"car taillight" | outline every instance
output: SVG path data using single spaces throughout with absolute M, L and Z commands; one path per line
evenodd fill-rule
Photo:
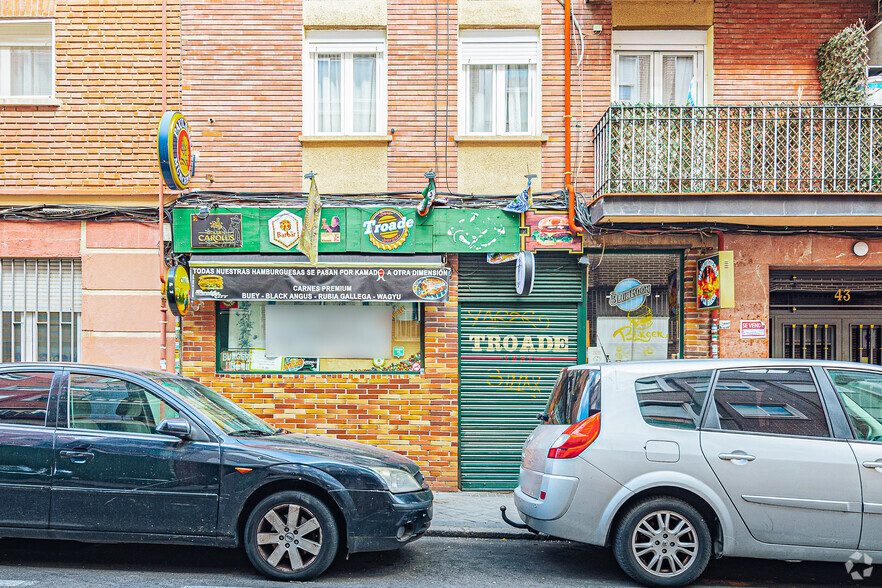
M 548 453 L 548 458 L 557 459 L 567 459 L 576 457 L 590 445 L 598 437 L 600 429 L 600 412 L 582 421 L 570 425 L 553 444 Z

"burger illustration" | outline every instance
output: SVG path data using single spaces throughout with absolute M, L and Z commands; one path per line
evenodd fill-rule
M 532 238 L 537 242 L 546 245 L 554 245 L 559 244 L 570 245 L 573 241 L 573 236 L 570 232 L 566 216 L 557 215 L 555 216 L 546 216 L 540 219 L 536 228 L 532 234 Z
M 198 278 L 197 283 L 200 290 L 208 291 L 215 290 L 221 290 L 223 287 L 223 277 L 218 275 L 203 275 Z
M 413 285 L 413 291 L 420 299 L 434 300 L 438 300 L 444 297 L 447 292 L 448 284 L 444 279 L 436 277 L 423 277 L 415 281 Z

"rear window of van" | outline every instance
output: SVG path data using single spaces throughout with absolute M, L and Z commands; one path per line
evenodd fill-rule
M 568 370 L 564 369 L 561 373 L 551 395 L 545 412 L 549 418 L 546 424 L 561 425 L 568 425 L 585 419 L 600 411 L 600 369 L 588 369 Z

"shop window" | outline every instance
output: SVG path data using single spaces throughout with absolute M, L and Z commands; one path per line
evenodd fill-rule
M 534 135 L 539 133 L 539 39 L 536 31 L 466 31 L 460 33 L 460 58 L 461 70 L 460 103 L 463 109 L 461 133 L 465 135 Z
M 0 332 L 2 339 L 0 346 L 0 361 L 78 361 L 80 344 L 81 304 L 81 262 L 77 259 L 1 259 L 0 265 Z
M 589 255 L 591 265 L 588 271 L 588 359 L 589 363 L 646 360 L 659 360 L 681 357 L 682 295 L 682 256 L 678 253 L 612 253 L 606 252 Z
M 50 97 L 54 94 L 53 81 L 53 22 L 49 20 L 9 20 L 0 22 L 0 97 Z
M 613 41 L 613 102 L 634 104 L 658 104 L 682 106 L 702 105 L 704 101 L 704 59 L 706 35 L 703 31 L 615 31 Z
M 378 134 L 386 132 L 385 35 L 378 31 L 314 31 L 307 34 L 304 73 L 304 89 L 305 125 L 308 131 L 317 134 L 346 135 Z
M 418 372 L 422 369 L 423 344 L 422 306 L 416 303 L 331 303 L 297 304 L 264 302 L 219 303 L 217 324 L 218 370 L 222 372 L 293 373 Z

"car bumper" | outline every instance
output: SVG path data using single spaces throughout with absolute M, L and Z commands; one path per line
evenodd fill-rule
M 347 491 L 355 510 L 346 518 L 349 553 L 394 550 L 421 537 L 429 528 L 433 514 L 433 496 L 431 490 L 425 490 L 404 494 L 393 494 L 387 491 Z
M 514 499 L 516 507 L 521 514 L 534 519 L 547 520 L 553 520 L 558 518 L 566 512 L 571 503 L 579 482 L 578 478 L 574 477 L 546 474 L 521 468 L 521 484 L 514 490 Z

